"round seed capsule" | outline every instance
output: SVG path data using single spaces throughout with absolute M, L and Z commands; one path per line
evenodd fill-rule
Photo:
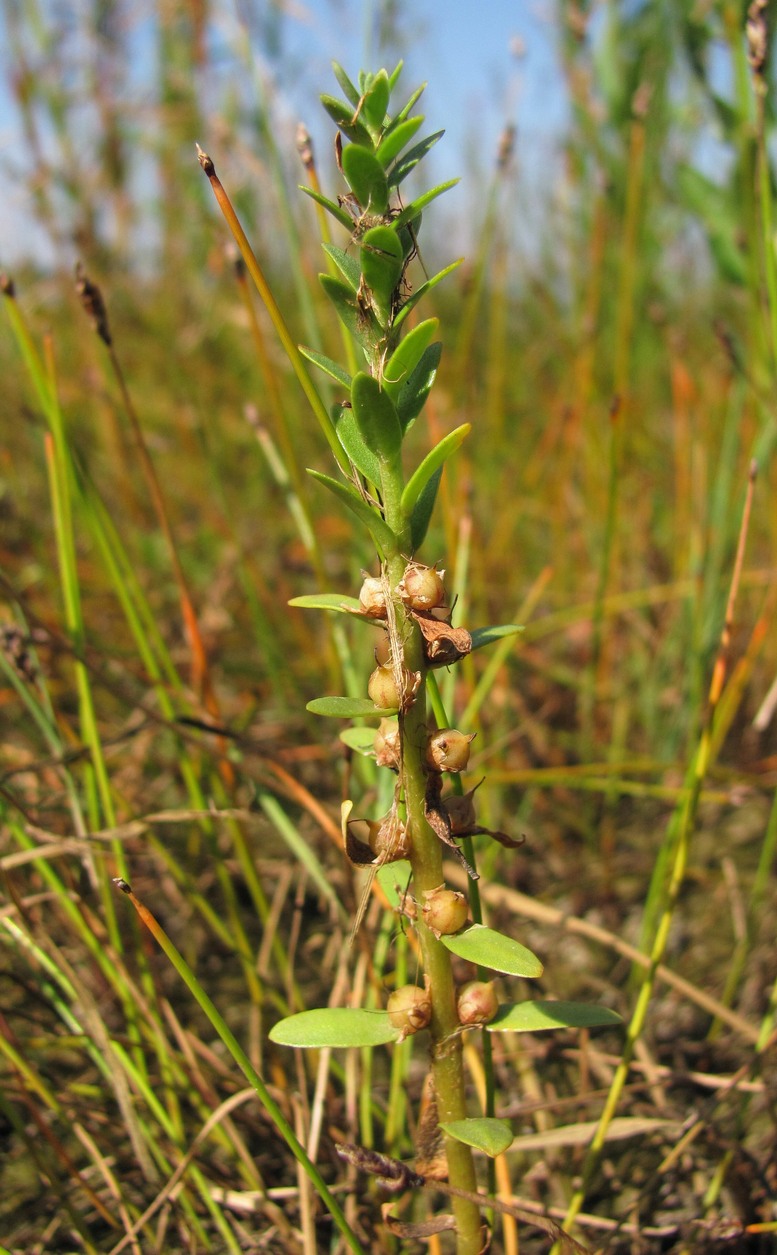
M 438 936 L 456 933 L 464 926 L 468 916 L 468 905 L 464 894 L 441 886 L 426 893 L 422 913 L 424 923 Z
M 495 1016 L 498 1010 L 499 1002 L 492 982 L 471 981 L 464 985 L 458 993 L 457 1006 L 459 1020 L 462 1025 L 475 1025 L 489 1023 Z
M 431 1000 L 427 991 L 414 985 L 405 985 L 392 992 L 387 1001 L 387 1009 L 390 1021 L 393 1027 L 399 1030 L 403 1039 L 427 1027 L 431 1019 Z
M 385 619 L 387 614 L 386 609 L 385 592 L 383 582 L 380 578 L 367 576 L 364 580 L 359 595 L 359 601 L 362 614 L 370 618 Z
M 445 589 L 442 577 L 444 573 L 430 567 L 413 562 L 408 564 L 402 578 L 397 586 L 397 593 L 404 604 L 410 609 L 426 613 L 443 604 L 445 600 Z
M 426 760 L 429 769 L 438 772 L 459 772 L 465 769 L 469 760 L 470 744 L 475 734 L 465 734 L 455 729 L 441 729 L 430 736 L 427 743 Z

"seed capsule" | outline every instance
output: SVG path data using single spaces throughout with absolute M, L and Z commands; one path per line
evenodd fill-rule
M 405 605 L 410 609 L 427 613 L 443 604 L 445 600 L 445 590 L 443 579 L 444 572 L 439 572 L 434 568 L 411 562 L 406 568 L 404 574 L 397 587 L 397 594 Z
M 468 919 L 468 905 L 464 894 L 441 886 L 426 893 L 422 913 L 423 921 L 437 937 L 458 932 Z
M 430 996 L 427 991 L 414 985 L 405 985 L 392 992 L 387 1001 L 387 1009 L 391 1025 L 400 1031 L 400 1041 L 427 1027 L 431 1019 L 432 1008 Z
M 441 729 L 430 736 L 427 743 L 426 760 L 428 768 L 436 772 L 459 772 L 465 769 L 469 760 L 470 744 L 475 734 L 465 734 L 455 729 Z
M 457 1002 L 458 1017 L 461 1024 L 469 1026 L 488 1023 L 495 1017 L 499 1007 L 499 1002 L 495 990 L 493 982 L 471 981 L 464 985 L 459 992 Z
M 392 667 L 379 666 L 371 673 L 368 684 L 368 695 L 377 707 L 384 709 L 398 709 L 401 701 Z

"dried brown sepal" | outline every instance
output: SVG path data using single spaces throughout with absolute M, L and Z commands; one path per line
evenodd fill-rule
M 471 879 L 475 880 L 479 879 L 479 875 L 470 865 L 456 843 L 452 834 L 449 819 L 441 801 L 441 778 L 431 773 L 427 778 L 424 803 L 424 811 L 426 819 L 439 839 L 452 850 L 456 858 L 466 870 Z
M 197 143 L 196 146 L 198 161 L 207 177 L 211 179 L 216 177 L 215 165 L 209 155 Z
M 424 639 L 424 649 L 427 663 L 431 667 L 451 666 L 471 652 L 472 646 L 472 635 L 464 628 L 454 628 L 448 623 L 437 618 L 432 614 L 427 614 L 411 611 L 412 616 L 418 624 Z
M 391 1204 L 387 1203 L 382 1206 L 382 1216 L 386 1227 L 392 1235 L 400 1239 L 426 1239 L 446 1231 L 456 1231 L 456 1218 L 450 1213 L 444 1213 L 423 1222 L 405 1222 L 391 1214 Z
M 360 613 L 367 618 L 385 620 L 387 616 L 385 589 L 384 581 L 379 577 L 365 576 L 359 593 Z
M 298 152 L 303 165 L 308 169 L 314 166 L 315 162 L 312 139 L 307 129 L 303 123 L 299 123 L 297 127 L 295 139 Z
M 380 722 L 373 744 L 377 764 L 398 772 L 400 764 L 400 748 L 401 744 L 399 728 L 395 720 L 384 718 Z
M 336 1151 L 339 1156 L 358 1170 L 375 1177 L 384 1188 L 393 1193 L 399 1193 L 411 1188 L 418 1188 L 424 1184 L 424 1179 L 408 1165 L 387 1155 L 349 1143 L 341 1143 L 336 1146 Z
M 76 265 L 75 274 L 76 278 L 75 289 L 81 303 L 94 330 L 107 346 L 112 345 L 112 337 L 109 326 L 107 312 L 101 292 L 98 286 L 89 279 L 81 262 Z
M 443 1135 L 440 1127 L 433 1075 L 430 1071 L 425 1078 L 422 1092 L 418 1124 L 415 1139 L 415 1169 L 426 1178 L 439 1181 L 447 1180 L 448 1166 Z
M 344 846 L 346 856 L 353 866 L 361 868 L 373 865 L 376 861 L 376 856 L 368 843 L 360 839 L 353 830 L 353 826 L 357 824 L 366 824 L 366 821 L 356 820 L 349 822 L 346 826 L 344 838 Z
M 368 821 L 369 832 L 368 843 L 375 856 L 379 858 L 381 862 L 392 862 L 408 856 L 411 846 L 410 838 L 404 824 L 394 809 L 378 822 Z

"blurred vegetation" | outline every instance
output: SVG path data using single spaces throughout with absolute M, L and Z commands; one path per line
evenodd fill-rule
M 344 947 L 356 892 L 338 846 L 338 806 L 353 772 L 370 788 L 370 769 L 303 710 L 313 695 L 358 688 L 365 641 L 286 606 L 289 598 L 321 589 L 353 594 L 371 554 L 353 551 L 347 525 L 303 471 L 331 461 L 264 314 L 229 252 L 192 144 L 207 143 L 297 340 L 338 357 L 338 333 L 317 284 L 321 238 L 282 94 L 288 13 L 278 4 L 247 11 L 227 52 L 218 10 L 205 0 L 160 4 L 138 26 L 126 5 L 105 0 L 74 9 L 4 0 L 8 84 L 24 132 L 25 168 L 6 160 L 5 179 L 25 181 L 30 249 L 5 286 L 6 328 L 0 336 L 4 423 L 0 455 L 0 728 L 0 1240 L 11 1252 L 326 1250 L 338 1240 L 303 1176 L 182 985 L 109 882 L 123 875 L 176 941 L 329 1182 L 346 1182 L 331 1145 L 343 1136 L 411 1158 L 415 1131 L 403 1095 L 419 1096 L 409 1042 L 399 1065 L 323 1054 L 314 1064 L 267 1046 L 267 1028 L 289 1010 L 374 996 L 394 981 L 393 918 L 375 907 L 352 954 Z M 462 613 L 477 623 L 524 622 L 519 642 L 459 669 L 445 700 L 482 727 L 490 783 L 480 822 L 528 836 L 520 852 L 482 850 L 485 907 L 546 960 L 545 987 L 556 995 L 602 1000 L 630 1020 L 644 966 L 627 946 L 651 952 L 680 838 L 690 841 L 665 955 L 619 1108 L 636 1122 L 587 1176 L 581 1240 L 608 1251 L 771 1250 L 775 1217 L 775 717 L 775 367 L 777 363 L 771 5 L 689 0 L 594 3 L 557 0 L 554 23 L 561 81 L 571 104 L 563 172 L 530 250 L 515 245 L 522 202 L 521 130 L 494 155 L 490 185 L 473 195 L 468 263 L 433 295 L 447 345 L 428 421 L 434 436 L 472 420 L 475 433 L 445 476 L 428 554 L 447 554 Z M 500 1110 L 527 1141 L 507 1154 L 499 1187 L 564 1218 L 624 1044 L 622 1033 L 585 1040 L 528 1035 L 499 1046 Z M 348 1178 L 346 1211 L 368 1250 L 393 1249 L 375 1220 L 379 1199 Z M 103 292 L 113 344 L 95 336 L 72 280 L 76 259 Z M 759 467 L 729 643 L 719 652 L 753 458 Z M 377 5 L 375 63 L 399 50 L 411 6 Z M 317 154 L 317 172 L 329 196 L 338 188 L 329 154 Z M 726 657 L 726 686 L 710 704 L 714 663 Z M 517 1250 L 507 1225 L 493 1249 Z M 523 1251 L 549 1248 L 528 1230 Z

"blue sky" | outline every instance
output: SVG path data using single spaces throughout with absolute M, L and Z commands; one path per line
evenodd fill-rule
M 424 80 L 429 84 L 422 103 L 428 130 L 446 129 L 446 138 L 435 152 L 430 175 L 440 178 L 461 175 L 469 182 L 478 172 L 491 173 L 500 134 L 507 120 L 518 125 L 518 161 L 522 182 L 540 197 L 548 193 L 541 185 L 556 150 L 566 115 L 564 85 L 555 54 L 555 6 L 552 0 L 447 0 L 414 0 L 400 6 L 400 27 L 405 65 L 402 82 L 407 93 Z M 255 37 L 251 51 L 256 63 L 273 77 L 278 104 L 289 121 L 304 120 L 321 146 L 331 143 L 331 127 L 317 100 L 319 92 L 339 93 L 329 63 L 337 58 L 354 78 L 359 68 L 374 68 L 393 57 L 375 53 L 372 34 L 377 3 L 360 3 L 353 0 L 287 0 L 277 31 L 283 59 L 275 62 Z M 24 170 L 25 151 L 21 128 L 7 84 L 13 69 L 0 14 L 0 58 L 0 164 Z M 9 265 L 18 257 L 22 240 L 30 241 L 30 209 L 22 179 L 15 179 L 0 202 L 0 263 Z M 242 0 L 214 0 L 211 45 L 219 51 L 225 77 L 236 73 L 238 45 L 244 44 L 245 29 L 240 20 Z M 130 80 L 140 110 L 149 106 L 143 76 L 152 54 L 154 0 L 134 2 L 125 6 L 136 26 Z M 64 10 L 52 0 L 40 0 L 43 19 Z M 254 15 L 267 11 L 267 3 L 254 3 L 249 10 Z M 73 21 L 77 24 L 79 8 L 72 6 Z

